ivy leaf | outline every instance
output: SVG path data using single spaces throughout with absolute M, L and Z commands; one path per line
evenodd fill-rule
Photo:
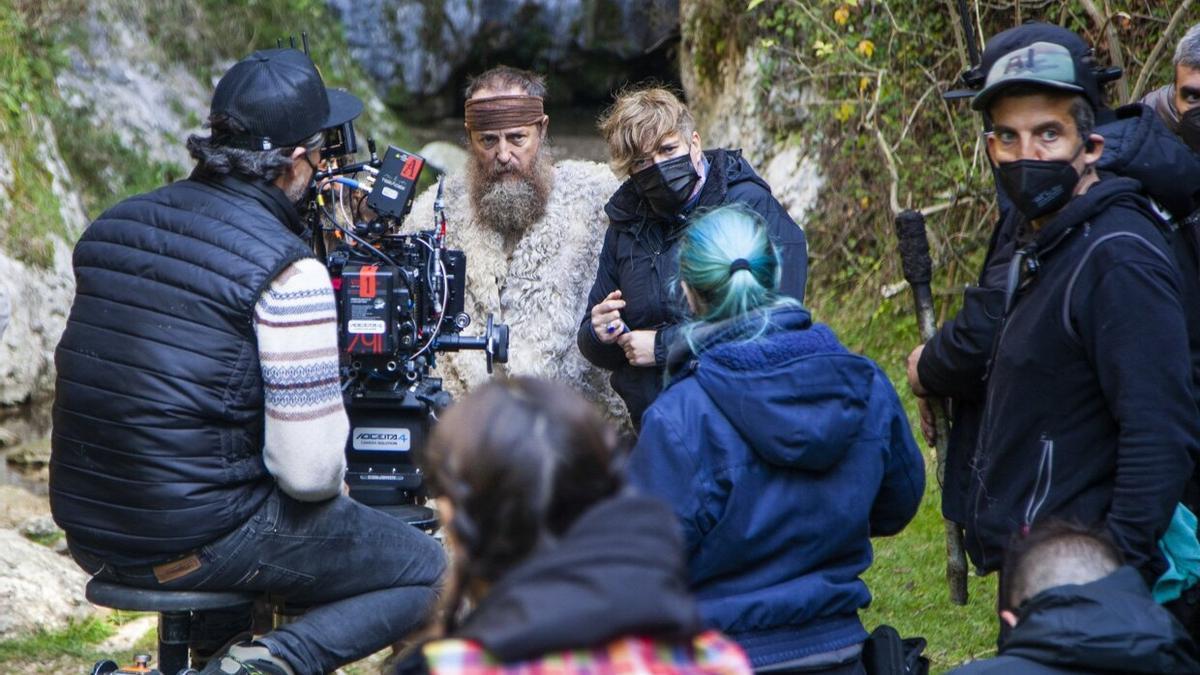
M 814 52 L 817 57 L 823 58 L 832 54 L 834 50 L 834 46 L 830 43 L 819 40 L 814 42 Z
M 875 45 L 870 39 L 863 39 L 858 44 L 856 48 L 856 52 L 869 59 L 873 54 L 875 50 Z
M 753 10 L 765 2 L 765 0 L 750 0 L 747 6 L 746 12 L 748 12 Z
M 846 5 L 842 5 L 833 13 L 834 20 L 839 26 L 843 26 L 847 24 L 849 20 L 850 13 L 849 9 Z

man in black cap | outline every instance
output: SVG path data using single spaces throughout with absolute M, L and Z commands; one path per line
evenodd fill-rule
M 1200 430 L 1193 392 L 1180 278 L 1169 246 L 1136 180 L 1096 175 L 1105 139 L 1094 132 L 1100 89 L 1076 35 L 1055 26 L 1031 24 L 1000 33 L 989 43 L 983 65 L 988 79 L 972 105 L 994 122 L 986 144 L 1000 184 L 1014 204 L 1015 221 L 994 238 L 972 315 L 955 319 L 910 360 L 910 382 L 918 395 L 935 394 L 982 401 L 976 447 L 954 449 L 949 473 L 962 483 L 963 495 L 950 508 L 965 526 L 967 551 L 981 572 L 997 571 L 1011 538 L 1052 516 L 1106 528 L 1131 565 L 1150 583 L 1166 569 L 1157 543 L 1171 519 L 1193 466 Z
M 51 507 L 77 563 L 100 580 L 153 589 L 266 591 L 311 609 L 304 616 L 252 642 L 241 642 L 208 663 L 205 673 L 323 673 L 382 648 L 421 624 L 434 600 L 445 562 L 437 542 L 398 520 L 352 501 L 342 494 L 347 420 L 339 388 L 334 294 L 327 273 L 303 240 L 297 205 L 305 199 L 320 157 L 323 130 L 352 120 L 362 104 L 350 94 L 326 88 L 308 56 L 292 48 L 258 52 L 233 66 L 216 85 L 208 124 L 212 135 L 187 139 L 198 167 L 186 180 L 126 200 L 109 209 L 86 230 L 75 250 L 76 297 L 56 356 L 57 378 L 51 468 Z M 248 614 L 227 618 L 221 642 L 248 628 Z

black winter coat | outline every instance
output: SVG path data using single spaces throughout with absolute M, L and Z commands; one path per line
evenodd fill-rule
M 1061 586 L 1046 590 L 1025 602 L 1019 610 L 1019 621 L 995 658 L 975 662 L 951 671 L 955 675 L 1062 675 L 1086 673 L 1156 674 L 1167 673 L 1193 674 L 1200 672 L 1200 664 L 1195 646 L 1182 626 L 1163 608 L 1156 604 L 1136 571 L 1124 566 L 1109 576 L 1087 584 Z
M 65 531 L 70 547 L 115 565 L 157 564 L 201 547 L 243 524 L 258 508 L 274 485 L 262 459 L 264 396 L 252 311 L 264 288 L 287 265 L 313 253 L 290 228 L 300 228 L 299 218 L 282 191 L 271 184 L 197 176 L 126 200 L 109 209 L 88 228 L 74 250 L 76 293 L 65 331 L 55 353 L 57 375 L 50 471 L 50 503 L 55 520 Z
M 982 413 L 987 363 L 1003 307 L 1008 265 L 1015 248 L 1013 238 L 1025 219 L 1014 209 L 1008 207 L 993 234 L 976 287 L 966 289 L 962 307 L 954 319 L 946 323 L 926 345 L 917 369 L 923 386 L 937 395 L 950 397 L 952 421 L 942 502 L 944 517 L 959 523 L 965 522 L 967 511 L 966 496 Z M 1183 284 L 1194 380 L 1200 384 L 1200 231 L 1200 222 L 1183 222 L 1200 204 L 1200 156 L 1195 155 L 1147 107 L 1134 104 L 1115 111 L 1104 111 L 1102 126 L 1096 130 L 1105 138 L 1105 149 L 1097 168 L 1104 177 L 1135 177 L 1141 184 L 1142 193 L 1152 197 L 1177 224 L 1165 228 Z M 1184 502 L 1200 513 L 1200 491 L 1195 480 L 1188 487 Z M 1006 201 L 998 188 L 1002 203 Z
M 687 305 L 678 286 L 678 248 L 688 213 L 681 214 L 676 222 L 667 222 L 656 215 L 638 193 L 631 180 L 626 180 L 604 208 L 611 222 L 606 233 L 596 275 L 577 334 L 577 343 L 583 356 L 598 367 L 612 371 L 611 386 L 624 401 L 635 427 L 639 427 L 642 415 L 662 389 L 668 350 L 686 319 Z M 803 301 L 807 272 L 807 247 L 804 233 L 772 195 L 770 189 L 738 151 L 719 149 L 704 152 L 710 164 L 708 174 L 693 211 L 734 203 L 744 203 L 764 218 L 772 241 L 784 262 L 779 292 Z M 627 304 L 621 316 L 631 330 L 656 330 L 654 367 L 631 367 L 618 344 L 605 345 L 596 338 L 591 327 L 591 309 L 618 288 Z
M 988 376 L 986 400 L 968 495 L 966 548 L 982 571 L 998 570 L 1010 537 L 1045 519 L 1058 518 L 1106 526 L 1130 563 L 1152 580 L 1164 570 L 1156 543 L 1168 524 L 1200 450 L 1200 416 L 1193 395 L 1188 338 L 1178 274 L 1168 244 L 1132 179 L 1115 178 L 1095 183 L 1085 195 L 1075 198 L 1021 248 L 1038 262 L 1038 271 L 1020 285 L 998 335 Z

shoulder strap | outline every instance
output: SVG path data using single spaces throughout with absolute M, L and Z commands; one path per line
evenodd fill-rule
M 1096 249 L 1102 244 L 1108 241 L 1119 238 L 1127 238 L 1132 239 L 1134 243 L 1139 243 L 1151 251 L 1173 269 L 1176 269 L 1174 261 L 1161 250 L 1141 235 L 1130 232 L 1115 232 L 1100 237 L 1089 245 L 1073 269 L 1064 293 L 1061 316 L 1064 329 L 1071 338 L 1077 342 L 1081 339 L 1070 322 L 1070 300 L 1079 276 L 1084 266 Z

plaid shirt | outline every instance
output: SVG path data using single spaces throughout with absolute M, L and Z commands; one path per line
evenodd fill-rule
M 549 654 L 537 659 L 505 664 L 498 661 L 476 642 L 457 639 L 440 640 L 426 645 L 423 651 L 430 673 L 437 675 L 643 675 L 647 674 L 724 675 L 749 675 L 752 670 L 742 650 L 737 644 L 715 631 L 708 631 L 696 636 L 691 643 L 667 643 L 643 637 L 624 637 L 597 648 L 571 650 Z

